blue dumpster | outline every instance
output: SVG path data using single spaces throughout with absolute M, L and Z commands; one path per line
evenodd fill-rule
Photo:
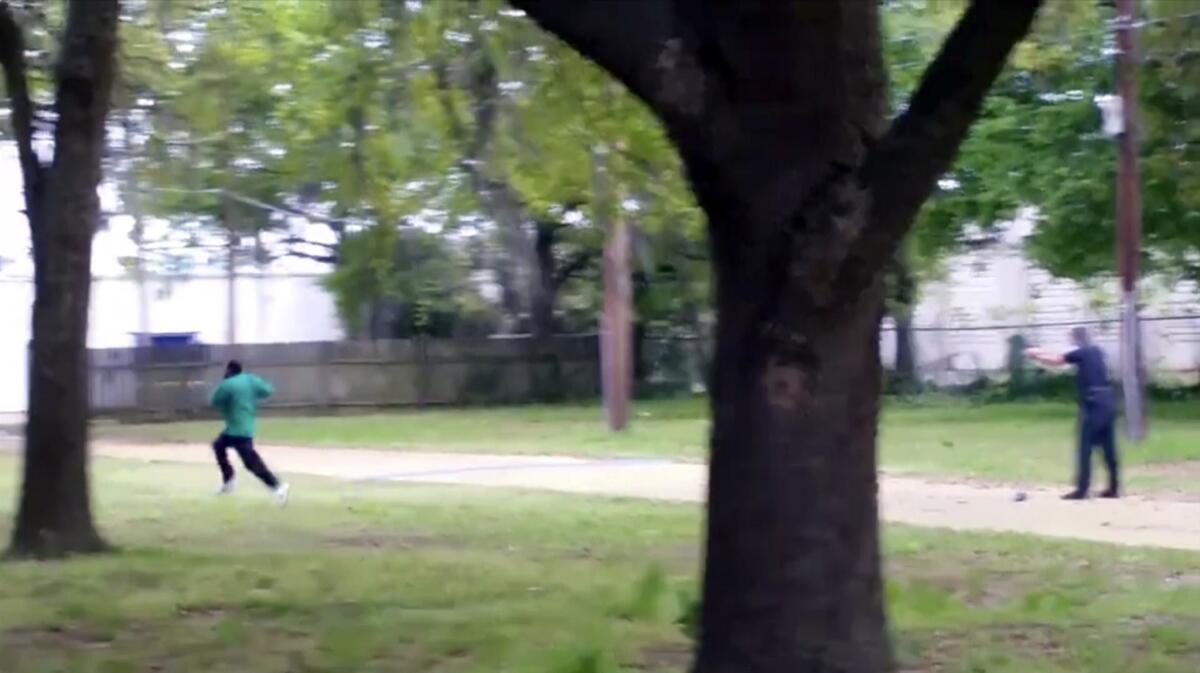
M 149 335 L 150 345 L 154 347 L 173 347 L 191 345 L 196 343 L 196 332 L 188 333 L 161 333 Z
M 197 332 L 161 332 L 157 333 L 151 332 L 134 332 L 135 345 L 139 347 L 174 347 L 192 345 L 197 344 Z
M 158 333 L 134 333 L 138 347 L 135 353 L 135 361 L 139 364 L 147 365 L 154 364 L 175 364 L 199 362 L 206 362 L 208 355 L 208 348 L 199 342 L 195 332 L 162 332 Z

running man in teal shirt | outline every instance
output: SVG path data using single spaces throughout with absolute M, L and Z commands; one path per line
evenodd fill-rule
M 227 450 L 232 447 L 238 454 L 246 468 L 272 490 L 278 503 L 286 504 L 290 488 L 288 484 L 282 482 L 270 471 L 254 448 L 255 425 L 257 405 L 273 393 L 273 387 L 259 376 L 245 372 L 238 361 L 234 360 L 227 364 L 224 380 L 211 392 L 210 404 L 221 412 L 225 424 L 223 430 L 213 443 L 213 449 L 222 477 L 222 483 L 218 492 L 223 495 L 231 493 L 234 489 L 235 473 L 227 455 Z

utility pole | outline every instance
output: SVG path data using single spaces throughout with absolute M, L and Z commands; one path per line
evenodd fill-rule
M 1146 433 L 1142 340 L 1138 312 L 1137 280 L 1140 272 L 1141 199 L 1138 160 L 1138 103 L 1136 82 L 1137 56 L 1135 37 L 1137 0 L 1116 0 L 1116 87 L 1120 103 L 1121 131 L 1116 138 L 1118 157 L 1116 195 L 1116 254 L 1122 292 L 1121 357 L 1122 381 L 1125 404 L 1127 432 L 1131 441 L 1140 442 Z
M 628 428 L 632 387 L 632 297 L 629 267 L 629 253 L 630 241 L 626 224 L 620 210 L 620 196 L 611 187 L 607 167 L 607 149 L 601 146 L 592 149 L 594 220 L 607 232 L 603 253 L 603 304 L 600 329 L 601 382 L 606 420 L 611 431 L 621 431 Z

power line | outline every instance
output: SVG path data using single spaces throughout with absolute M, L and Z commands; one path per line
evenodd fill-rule
M 334 218 L 305 212 L 295 209 L 273 205 L 251 197 L 224 188 L 196 189 L 145 187 L 140 187 L 138 191 L 146 192 L 191 195 L 201 195 L 224 196 L 228 198 L 259 209 L 289 217 L 296 217 L 326 224 L 352 224 L 356 222 L 348 218 Z
M 911 329 L 915 332 L 970 332 L 1016 330 L 1026 330 L 1040 328 L 1049 328 L 1081 326 L 1100 326 L 1117 324 L 1121 323 L 1121 317 L 1075 321 L 1008 323 L 968 326 L 915 326 Z M 1140 317 L 1140 322 L 1168 322 L 1200 320 L 1200 314 L 1181 314 L 1178 315 Z M 885 327 L 882 331 L 891 331 L 895 328 Z
M 1123 24 L 1117 19 L 1106 21 L 1104 26 L 1097 26 L 1068 32 L 1063 34 L 1048 36 L 1060 40 L 1086 36 L 1092 36 L 1101 35 L 1106 36 L 1113 35 Z M 1137 21 L 1131 25 L 1135 28 L 1156 27 L 1180 21 L 1200 19 L 1200 12 L 1188 13 L 1156 18 L 1148 18 Z M 885 40 L 884 44 L 895 44 L 911 42 L 921 42 L 923 37 L 935 39 L 939 44 L 949 35 L 952 29 L 944 32 L 911 33 L 900 37 Z M 926 65 L 929 61 L 910 61 L 889 66 L 894 69 L 901 69 Z

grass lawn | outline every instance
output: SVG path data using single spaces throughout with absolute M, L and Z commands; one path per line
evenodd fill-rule
M 687 664 L 688 639 L 676 621 L 695 589 L 701 515 L 695 507 L 480 489 L 401 485 L 357 485 L 313 479 L 297 481 L 293 505 L 280 511 L 250 482 L 231 499 L 213 498 L 209 469 L 101 461 L 95 467 L 98 516 L 107 537 L 123 546 L 122 554 L 49 564 L 17 563 L 0 567 L 0 670 L 6 673 L 279 672 L 468 672 L 593 673 L 621 671 L 683 671 Z M 977 535 L 895 527 L 887 531 L 888 599 L 903 671 L 915 673 L 1194 673 L 1200 669 L 1200 554 L 1114 547 L 989 534 Z M 0 455 L 0 534 L 7 539 L 17 464 L 11 455 Z
M 261 442 L 302 446 L 359 447 L 483 452 L 562 454 L 586 456 L 647 456 L 702 460 L 708 427 L 706 406 L 699 400 L 638 403 L 638 416 L 628 432 L 614 435 L 603 428 L 601 411 L 593 406 L 519 407 L 498 409 L 425 411 L 353 416 L 264 418 L 261 422 Z M 888 470 L 989 479 L 1058 482 L 1071 478 L 1074 440 L 1074 407 L 1061 403 L 974 405 L 963 402 L 945 401 L 930 405 L 894 404 L 887 406 L 882 426 L 882 465 Z M 1200 480 L 1200 410 L 1195 403 L 1156 404 L 1149 438 L 1143 445 L 1123 447 L 1123 460 L 1131 469 L 1130 487 L 1195 489 Z M 165 441 L 209 441 L 217 428 L 212 421 L 135 426 L 99 426 L 99 436 Z M 1181 467 L 1183 461 L 1198 461 Z

